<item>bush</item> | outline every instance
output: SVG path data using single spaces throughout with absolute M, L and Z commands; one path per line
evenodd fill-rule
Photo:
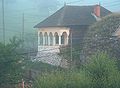
M 113 58 L 111 58 L 105 53 L 99 53 L 101 54 L 97 54 L 92 57 L 89 61 L 88 64 L 86 64 L 84 68 L 87 74 L 88 74 L 92 81 L 92 85 L 91 83 L 92 88 L 120 88 L 120 82 L 119 84 L 120 80 L 120 75 L 117 67 L 116 62 Z

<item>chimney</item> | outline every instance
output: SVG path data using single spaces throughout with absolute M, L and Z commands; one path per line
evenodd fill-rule
M 100 5 L 95 5 L 94 10 L 94 14 L 98 17 L 100 17 Z

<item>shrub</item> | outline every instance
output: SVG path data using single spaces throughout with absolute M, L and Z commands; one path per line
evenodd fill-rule
M 85 66 L 84 68 L 87 74 L 88 74 L 92 81 L 92 85 L 91 83 L 92 88 L 120 88 L 120 82 L 119 84 L 120 80 L 120 76 L 116 63 L 116 61 L 108 56 L 106 53 L 99 53 L 101 54 L 97 54 L 93 56 Z

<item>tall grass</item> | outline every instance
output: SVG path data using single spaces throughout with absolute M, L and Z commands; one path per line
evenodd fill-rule
M 34 84 L 34 88 L 89 88 L 90 84 L 90 80 L 87 76 L 86 78 L 86 74 L 83 72 L 69 71 L 63 72 L 57 71 L 59 72 L 54 72 L 49 74 L 45 74 L 38 77 L 35 82 Z

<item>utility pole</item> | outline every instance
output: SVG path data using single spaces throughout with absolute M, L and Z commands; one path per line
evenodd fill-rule
M 4 0 L 2 0 L 2 12 L 3 18 L 2 16 L 3 20 L 2 18 L 3 30 L 3 43 L 5 46 L 5 26 L 4 13 Z
M 22 35 L 23 47 L 24 45 L 24 12 L 22 15 Z

